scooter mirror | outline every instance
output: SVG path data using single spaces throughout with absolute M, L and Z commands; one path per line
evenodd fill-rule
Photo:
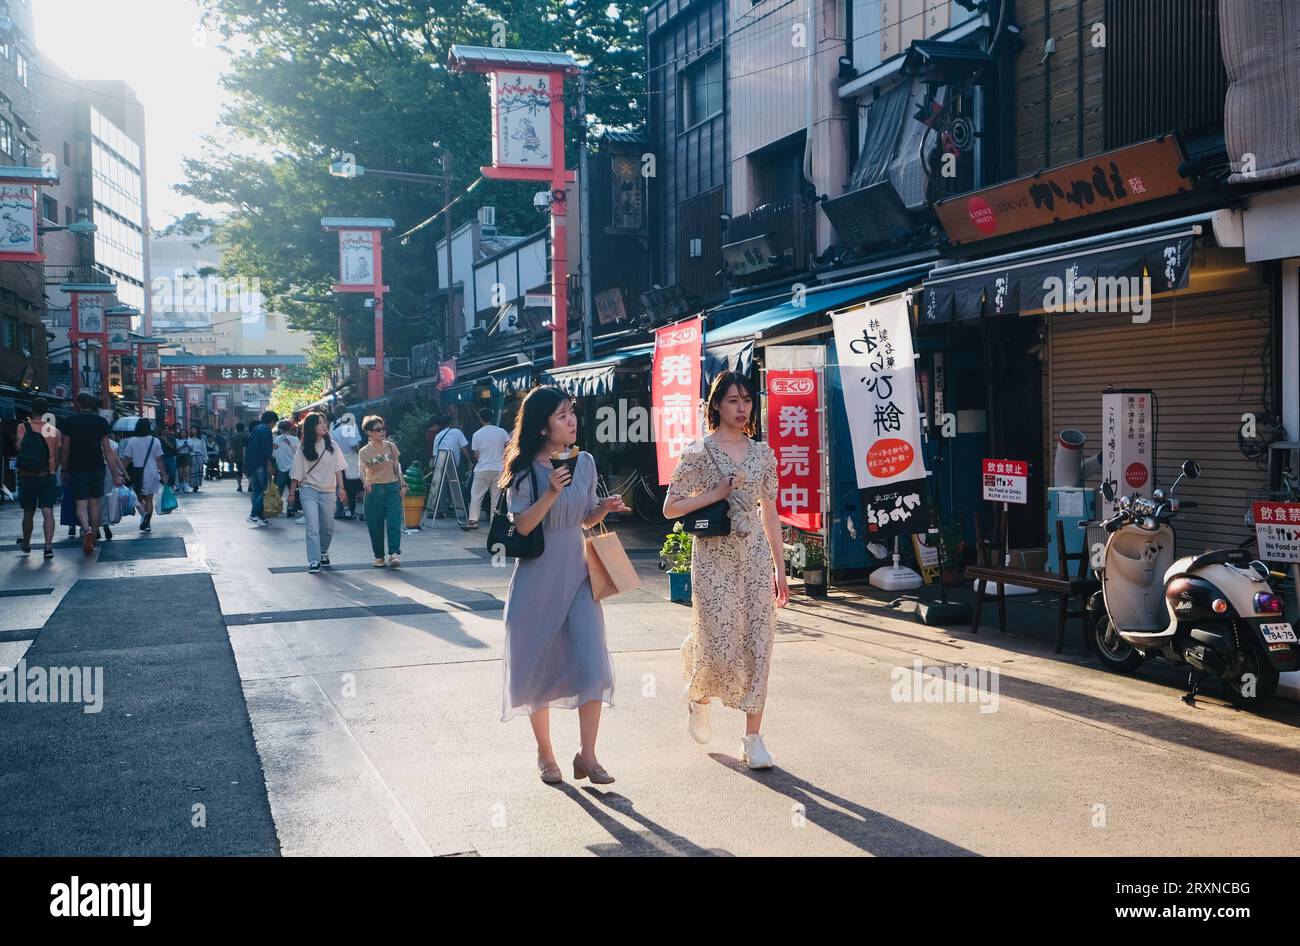
M 1187 459 L 1182 466 L 1182 471 L 1185 476 L 1190 479 L 1195 479 L 1199 478 L 1201 471 L 1198 462 L 1193 459 Z
M 1103 495 L 1108 502 L 1114 502 L 1116 494 L 1114 484 L 1108 480 L 1102 483 L 1101 488 Z

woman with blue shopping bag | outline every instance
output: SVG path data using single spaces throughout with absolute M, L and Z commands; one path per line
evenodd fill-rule
M 129 478 L 141 505 L 141 517 L 140 532 L 151 532 L 151 521 L 154 510 L 154 497 L 161 490 L 166 474 L 161 441 L 152 435 L 152 425 L 148 419 L 142 418 L 136 423 L 135 434 L 120 445 L 119 456 L 127 466 Z

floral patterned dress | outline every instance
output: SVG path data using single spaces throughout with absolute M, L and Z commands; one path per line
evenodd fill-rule
M 775 502 L 777 494 L 777 467 L 774 453 L 769 446 L 748 439 L 745 457 L 739 465 L 708 438 L 687 446 L 671 479 L 668 494 L 672 500 L 695 496 L 712 490 L 724 476 L 739 474 L 729 499 L 731 530 L 727 536 L 694 536 L 692 547 L 693 628 L 681 647 L 682 667 L 689 701 L 718 696 L 725 705 L 749 713 L 763 710 L 776 622 L 773 558 L 762 524 L 759 502 L 761 496 Z

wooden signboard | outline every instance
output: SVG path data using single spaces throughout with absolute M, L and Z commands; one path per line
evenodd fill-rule
M 951 243 L 961 245 L 1133 205 L 1177 194 L 1192 186 L 1177 170 L 1185 158 L 1174 136 L 1168 135 L 970 193 L 947 198 L 934 206 Z

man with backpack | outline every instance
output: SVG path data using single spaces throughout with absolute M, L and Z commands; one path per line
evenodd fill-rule
M 62 444 L 61 435 L 54 425 L 46 423 L 44 419 L 49 410 L 48 402 L 38 398 L 32 402 L 31 415 L 28 421 L 19 424 L 16 432 L 18 485 L 22 517 L 22 536 L 20 543 L 24 555 L 30 553 L 35 511 L 39 508 L 43 512 L 44 546 L 44 559 L 54 558 L 52 545 L 55 528 L 54 507 L 59 499 L 55 478 Z
M 75 399 L 75 415 L 65 418 L 60 426 L 62 437 L 60 464 L 64 472 L 65 481 L 71 484 L 72 497 L 76 502 L 77 516 L 83 530 L 83 552 L 87 555 L 93 554 L 101 520 L 101 499 L 105 491 L 106 475 L 111 474 L 113 486 L 121 486 L 124 480 L 118 469 L 119 465 L 110 443 L 110 427 L 108 421 L 96 411 L 97 399 L 89 393 L 82 390 Z

